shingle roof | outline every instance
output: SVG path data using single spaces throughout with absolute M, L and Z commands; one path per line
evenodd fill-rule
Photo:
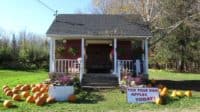
M 101 36 L 108 35 L 134 36 L 151 36 L 151 33 L 147 26 L 144 23 L 140 17 L 135 15 L 104 15 L 84 14 L 61 14 L 59 15 L 58 15 L 51 25 L 46 34 L 49 35 L 99 35 Z

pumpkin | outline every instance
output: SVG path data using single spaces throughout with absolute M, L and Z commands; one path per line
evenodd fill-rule
M 35 103 L 37 106 L 41 106 L 44 105 L 45 101 L 43 98 L 38 97 L 35 101 Z
M 167 92 L 162 90 L 160 94 L 160 96 L 167 96 Z
M 12 106 L 12 102 L 10 100 L 6 100 L 3 102 L 3 106 L 7 108 L 13 107 Z
M 35 92 L 33 95 L 34 98 L 36 99 L 41 96 L 42 93 L 40 92 Z
M 189 90 L 187 91 L 185 91 L 184 95 L 188 97 L 191 97 L 192 96 L 192 92 Z
M 48 94 L 46 93 L 42 93 L 40 97 L 48 98 Z
M 5 88 L 10 88 L 6 85 L 5 84 L 2 88 L 2 90 L 7 89 Z
M 172 92 L 171 97 L 176 97 L 176 90 L 175 90 L 173 91 Z
M 176 91 L 176 95 L 180 97 L 182 97 L 184 95 L 182 91 Z
M 167 92 L 168 92 L 168 88 L 166 87 L 165 87 L 161 90 Z
M 34 103 L 35 101 L 34 97 L 33 96 L 29 96 L 26 98 L 26 102 L 29 103 Z
M 44 87 L 43 86 L 40 90 L 40 92 L 44 92 L 42 93 L 46 92 L 46 88 Z
M 46 100 L 46 103 L 53 103 L 55 100 L 53 97 L 49 96 Z
M 35 87 L 35 84 L 31 84 L 30 87 L 31 88 Z
M 22 86 L 20 89 L 21 91 L 25 91 L 30 90 L 30 86 L 26 85 Z
M 162 104 L 162 100 L 159 96 L 159 98 L 156 98 L 155 103 L 159 105 Z
M 11 90 L 10 91 L 9 89 L 6 93 L 6 96 L 11 96 L 12 98 L 13 94 Z
M 40 90 L 41 89 L 37 87 L 33 87 L 31 90 L 32 92 L 36 92 Z
M 19 84 L 14 88 L 19 89 L 24 85 Z
M 68 101 L 71 102 L 76 102 L 76 98 L 77 99 L 75 95 L 71 95 L 68 97 Z
M 13 94 L 12 99 L 17 101 L 21 100 L 21 96 L 18 94 Z
M 21 91 L 19 89 L 13 88 L 12 91 L 13 93 L 17 94 Z
M 38 84 L 35 86 L 39 88 L 39 89 L 43 87 L 43 84 Z
M 25 99 L 26 98 L 31 94 L 27 91 L 23 91 L 21 94 L 21 97 L 22 95 Z
M 162 91 L 163 90 L 159 88 L 158 90 L 160 94 Z
M 5 94 L 7 91 L 11 91 L 11 89 L 10 88 L 6 88 L 2 91 L 4 91 Z

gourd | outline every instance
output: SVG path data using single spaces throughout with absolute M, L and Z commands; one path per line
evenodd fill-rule
M 26 98 L 31 94 L 27 91 L 23 91 L 21 94 L 21 97 L 22 95 L 25 99 Z
M 33 96 L 36 100 L 39 96 L 41 96 L 42 93 L 40 92 L 35 92 L 33 95 Z
M 10 88 L 6 85 L 5 84 L 2 88 L 2 90 L 7 89 L 5 88 Z
M 45 101 L 43 98 L 38 97 L 35 101 L 35 103 L 37 106 L 41 106 L 44 105 Z
M 46 103 L 53 103 L 55 100 L 53 97 L 49 96 L 46 100 Z
M 4 91 L 5 94 L 7 91 L 11 91 L 11 89 L 10 88 L 6 88 L 2 91 Z
M 34 103 L 35 101 L 34 97 L 33 96 L 29 96 L 26 98 L 26 102 L 29 103 Z
M 191 97 L 192 96 L 192 92 L 189 90 L 187 91 L 185 91 L 184 95 L 188 97 Z
M 34 86 L 31 90 L 32 92 L 36 92 L 40 90 L 37 86 L 35 88 Z
M 183 92 L 181 91 L 177 91 L 176 94 L 177 96 L 182 97 L 183 96 Z
M 6 96 L 11 96 L 12 98 L 13 94 L 11 90 L 10 91 L 9 89 L 6 93 Z
M 10 100 L 6 100 L 3 102 L 3 106 L 7 108 L 13 107 L 12 106 L 12 102 Z
M 156 98 L 155 103 L 159 105 L 162 104 L 162 100 L 159 96 L 159 98 Z
M 175 90 L 173 91 L 172 92 L 171 97 L 176 97 L 176 90 Z
M 160 96 L 167 96 L 168 92 L 167 94 L 168 91 L 168 88 L 166 87 L 164 87 L 160 93 Z
M 68 101 L 71 102 L 76 102 L 76 98 L 77 99 L 75 95 L 71 95 L 68 97 Z
M 21 100 L 21 96 L 18 94 L 13 94 L 12 99 L 17 101 Z
M 13 88 L 12 91 L 14 94 L 17 94 L 21 91 L 19 89 Z

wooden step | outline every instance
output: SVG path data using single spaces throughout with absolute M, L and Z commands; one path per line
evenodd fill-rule
M 95 73 L 92 73 L 88 74 L 84 74 L 83 76 L 82 83 L 82 87 L 85 88 L 116 88 L 118 85 L 118 79 L 115 75 L 111 74 Z

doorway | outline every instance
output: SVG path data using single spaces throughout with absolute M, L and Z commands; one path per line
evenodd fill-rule
M 112 68 L 112 64 L 113 64 L 110 59 L 110 55 L 109 57 L 112 48 L 113 47 L 108 44 L 88 44 L 86 48 L 87 59 L 86 60 L 86 65 L 87 73 L 110 73 L 110 72 Z

